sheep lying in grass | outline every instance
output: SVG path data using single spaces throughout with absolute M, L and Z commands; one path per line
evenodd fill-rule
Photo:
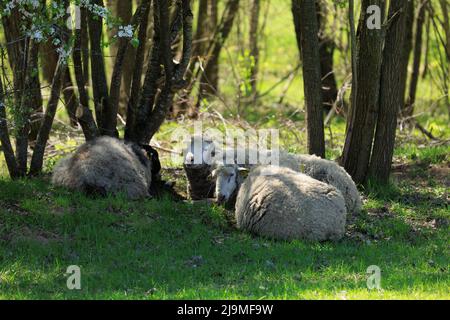
M 315 179 L 333 186 L 341 192 L 345 200 L 347 211 L 351 214 L 358 213 L 361 209 L 361 199 L 356 186 L 349 174 L 335 162 L 310 155 L 301 155 L 291 154 L 281 151 L 279 155 L 279 166 L 289 168 L 297 172 L 303 173 Z M 212 172 L 212 176 L 216 179 L 215 195 L 219 204 L 225 204 L 226 207 L 233 207 L 240 184 L 244 181 L 246 172 L 256 165 L 247 165 L 241 166 L 237 164 L 216 164 L 215 168 Z
M 343 237 L 345 231 L 346 217 L 347 212 L 342 194 L 332 186 L 287 168 L 271 166 L 260 166 L 251 170 L 249 176 L 242 184 L 237 196 L 235 213 L 238 228 L 258 235 L 281 240 L 306 239 L 314 241 L 337 240 Z
M 349 214 L 356 214 L 360 212 L 362 208 L 362 204 L 361 197 L 356 185 L 350 175 L 346 172 L 344 168 L 338 165 L 336 162 L 320 158 L 314 155 L 293 155 L 300 162 L 300 171 L 315 179 L 333 186 L 341 192 L 345 200 L 346 207 Z
M 52 177 L 52 182 L 54 185 L 66 187 L 70 189 L 84 192 L 91 195 L 96 194 L 100 195 L 113 194 L 124 192 L 129 198 L 134 199 L 150 196 L 152 180 L 159 180 L 159 172 L 161 168 L 157 152 L 149 146 L 142 147 L 135 144 L 129 143 L 113 138 L 104 136 L 86 143 L 79 147 L 74 154 L 61 160 L 54 169 Z
M 214 197 L 215 183 L 211 175 L 213 158 L 215 154 L 215 146 L 212 140 L 198 136 L 193 136 L 184 152 L 185 157 L 183 166 L 188 180 L 187 193 L 192 200 L 199 200 Z
M 216 148 L 216 144 L 210 138 L 199 136 L 194 136 L 188 142 L 187 147 L 184 151 L 184 161 L 183 165 L 188 182 L 187 191 L 190 199 L 195 200 L 200 200 L 215 197 L 216 179 L 213 174 L 214 169 L 221 166 L 221 164 L 228 162 L 242 166 L 243 166 L 248 162 L 249 156 L 249 152 L 246 152 L 244 156 L 244 160 L 240 160 L 236 151 L 235 150 L 229 149 L 221 150 L 220 148 Z M 227 160 L 227 153 L 230 153 L 231 151 L 231 156 L 228 154 L 229 158 Z

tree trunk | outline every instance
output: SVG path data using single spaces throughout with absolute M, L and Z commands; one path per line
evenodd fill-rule
M 117 136 L 117 133 L 115 129 L 111 129 L 111 124 L 106 123 L 110 112 L 111 112 L 109 104 L 109 92 L 107 82 L 105 66 L 102 47 L 102 33 L 103 23 L 102 18 L 94 17 L 92 13 L 88 13 L 89 36 L 90 42 L 90 53 L 91 69 L 92 85 L 94 100 L 96 118 L 98 127 L 101 135 Z M 93 3 L 99 6 L 103 7 L 103 0 L 93 0 Z
M 87 19 L 81 19 L 81 29 L 75 30 L 75 34 L 73 56 L 74 70 L 79 96 L 79 106 L 76 113 L 77 119 L 81 126 L 86 140 L 88 141 L 93 139 L 99 135 L 99 131 L 96 124 L 89 106 L 89 97 L 85 86 L 88 81 L 86 79 L 89 75 L 84 72 L 89 69 L 85 66 L 90 60 L 82 57 L 84 56 L 83 44 L 84 30 L 87 24 Z M 85 18 L 86 14 L 84 7 L 81 10 L 81 16 Z
M 8 128 L 6 110 L 4 102 L 4 97 L 3 84 L 0 76 L 0 140 L 8 170 L 11 178 L 17 178 L 19 175 L 16 159 L 14 153 L 13 147 L 12 147 Z
M 252 62 L 250 72 L 251 94 L 254 100 L 257 96 L 258 70 L 259 72 L 259 45 L 258 41 L 259 37 L 259 27 L 260 5 L 260 0 L 252 0 L 251 14 L 250 23 L 250 55 L 252 58 Z
M 55 71 L 51 88 L 51 92 L 44 118 L 37 137 L 36 143 L 31 161 L 30 168 L 30 175 L 37 175 L 41 173 L 42 169 L 45 150 L 50 134 L 52 126 L 57 109 L 58 104 L 60 96 L 61 87 L 64 80 L 64 76 L 66 72 L 66 63 L 59 61 Z
M 199 103 L 202 98 L 206 98 L 211 95 L 216 95 L 219 89 L 219 62 L 221 49 L 223 45 L 220 48 L 211 54 L 211 52 L 208 52 L 208 45 L 206 45 L 206 50 L 205 55 L 207 60 L 206 60 L 204 68 L 205 68 L 200 81 L 199 98 Z M 209 31 L 207 35 L 208 41 L 216 41 L 215 36 L 215 32 L 217 28 L 218 11 L 217 6 L 217 1 L 209 0 L 208 7 L 208 12 L 207 27 Z M 237 13 L 238 6 L 236 6 L 236 11 L 230 12 L 233 16 Z M 229 29 L 226 39 L 232 27 L 232 22 Z
M 58 60 L 58 55 L 51 41 L 47 41 L 45 44 L 41 45 L 41 49 L 40 52 L 42 69 L 43 73 L 43 77 L 48 84 L 52 84 L 53 77 L 57 66 Z M 74 88 L 69 69 L 67 69 L 64 76 L 63 89 L 64 104 L 72 126 L 77 126 L 78 122 L 76 116 L 76 112 L 79 104 L 78 99 L 75 93 Z
M 131 91 L 130 98 L 128 102 L 125 133 L 125 139 L 132 141 L 136 135 L 135 134 L 135 126 L 137 122 L 136 116 L 139 100 L 139 96 L 142 86 L 142 78 L 144 67 L 145 56 L 147 48 L 147 39 L 149 34 L 149 28 L 151 5 L 149 5 L 143 15 L 138 33 L 139 45 L 136 51 L 135 62 L 135 66 L 133 72 Z
M 181 23 L 176 25 L 170 24 L 170 16 L 167 2 L 164 0 L 153 0 L 154 22 L 154 38 L 149 67 L 148 67 L 142 90 L 140 99 L 136 113 L 136 124 L 134 129 L 129 132 L 131 133 L 130 140 L 142 143 L 148 143 L 164 121 L 172 105 L 174 95 L 178 90 L 183 89 L 186 85 L 186 81 L 184 77 L 190 61 L 192 52 L 192 24 L 193 16 L 190 7 L 190 0 L 183 0 L 177 5 L 181 5 L 180 9 Z M 179 63 L 175 65 L 171 48 L 175 34 L 179 32 L 182 27 L 183 37 L 183 45 L 182 56 Z
M 336 45 L 333 39 L 326 35 L 326 24 L 327 14 L 324 2 L 320 0 L 316 2 L 317 13 L 319 28 L 319 47 L 321 71 L 323 101 L 324 109 L 330 111 L 337 98 L 338 92 L 338 88 L 334 70 L 334 63 L 333 58 Z
M 352 100 L 350 112 L 348 119 L 347 131 L 342 160 L 344 167 L 357 184 L 363 184 L 366 180 L 369 164 L 378 110 L 379 102 L 380 75 L 382 59 L 382 51 L 384 39 L 382 30 L 367 28 L 367 20 L 370 16 L 367 12 L 367 8 L 372 5 L 378 5 L 384 13 L 385 1 L 381 0 L 374 1 L 368 0 L 363 0 L 362 4 L 360 20 L 358 29 L 359 35 L 357 41 L 358 47 L 356 61 L 356 79 L 353 80 L 352 93 Z M 382 21 L 385 20 L 382 13 Z
M 121 115 L 125 115 L 128 102 L 130 96 L 133 73 L 135 63 L 136 49 L 130 45 L 127 50 L 125 60 L 124 58 L 122 81 L 119 105 L 119 112 Z M 129 0 L 108 0 L 107 4 L 114 17 L 118 17 L 122 21 L 121 25 L 129 25 L 133 15 L 133 1 Z M 117 40 L 112 42 L 110 49 L 111 56 L 113 57 L 112 61 L 114 61 L 117 55 L 119 43 Z M 112 29 L 108 34 L 111 41 L 117 34 L 117 29 Z
M 314 154 L 323 158 L 325 157 L 325 145 L 323 115 L 323 106 L 321 77 L 319 47 L 318 30 L 315 2 L 308 0 L 292 0 L 292 8 L 297 36 L 300 41 L 299 45 L 303 64 L 303 77 L 306 108 L 306 117 L 308 137 L 308 150 L 310 154 Z
M 404 49 L 405 33 L 405 14 L 407 3 L 405 0 L 390 0 L 389 18 L 390 22 L 386 35 L 381 78 L 380 106 L 375 138 L 370 167 L 370 177 L 378 182 L 386 184 L 389 180 L 394 149 L 397 123 L 397 117 L 403 105 L 404 99 L 401 82 L 402 53 Z
M 218 73 L 219 63 L 218 63 L 222 49 L 232 29 L 234 20 L 239 7 L 239 0 L 228 0 L 221 20 L 207 50 L 207 59 L 204 64 L 204 73 L 200 70 L 196 72 L 200 74 L 200 85 L 196 109 L 194 113 L 197 113 L 202 100 L 210 94 L 216 94 L 218 89 Z
M 441 9 L 443 13 L 443 21 L 442 23 L 445 34 L 446 49 L 447 65 L 447 75 L 449 75 L 450 77 L 450 20 L 449 16 L 450 6 L 447 0 L 440 0 Z M 450 120 L 450 96 L 449 85 L 448 83 L 449 79 L 447 79 L 447 84 L 445 89 L 446 91 L 445 93 L 447 97 L 446 102 L 448 112 L 448 116 Z
M 36 121 L 32 123 L 27 124 L 27 128 L 24 128 L 27 132 L 28 137 L 30 141 L 34 141 L 40 124 L 39 119 L 39 115 L 43 113 L 42 104 L 42 97 L 40 89 L 39 72 L 32 72 L 27 79 L 27 64 L 29 45 L 29 37 L 22 37 L 21 27 L 25 27 L 26 21 L 21 15 L 17 9 L 13 9 L 10 16 L 6 16 L 2 18 L 3 26 L 5 31 L 6 45 L 9 63 L 13 74 L 14 94 L 15 105 L 19 106 L 21 103 L 26 90 L 28 108 L 31 108 L 31 113 Z M 37 61 L 32 62 L 37 66 Z M 38 60 L 37 55 L 33 59 Z M 27 85 L 25 81 L 28 81 Z M 20 143 L 23 145 L 26 143 Z
M 408 95 L 405 108 L 406 108 L 405 112 L 406 116 L 412 116 L 414 112 L 414 107 L 416 100 L 416 96 L 418 83 L 420 75 L 420 71 L 422 54 L 422 39 L 424 22 L 425 22 L 426 7 L 428 0 L 421 0 L 419 6 L 419 10 L 416 22 L 416 31 L 414 48 L 414 52 L 413 71 L 412 71 Z
M 406 5 L 405 22 L 405 31 L 404 48 L 402 51 L 402 56 L 400 70 L 401 74 L 400 81 L 400 91 L 403 92 L 403 100 L 405 100 L 408 74 L 408 68 L 411 54 L 413 45 L 413 37 L 415 5 L 414 5 L 416 0 L 408 0 Z M 405 111 L 403 106 L 402 111 Z

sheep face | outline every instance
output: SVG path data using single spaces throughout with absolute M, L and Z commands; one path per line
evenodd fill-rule
M 195 165 L 212 164 L 213 160 L 215 156 L 215 145 L 213 141 L 203 137 L 199 136 L 194 136 L 196 137 L 192 137 L 185 152 L 185 159 L 184 164 L 190 166 Z
M 221 205 L 229 203 L 236 197 L 238 191 L 240 186 L 244 180 L 248 173 L 248 169 L 234 165 L 219 165 L 212 173 L 212 177 L 216 179 L 216 184 L 215 195 L 217 203 Z
M 155 179 L 161 178 L 160 177 L 161 165 L 158 152 L 152 147 L 149 145 L 140 145 L 141 148 L 144 149 L 148 158 L 151 162 L 152 174 L 152 178 Z

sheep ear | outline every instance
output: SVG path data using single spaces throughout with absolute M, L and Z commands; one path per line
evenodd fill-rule
M 246 177 L 247 177 L 249 173 L 249 169 L 248 168 L 240 167 L 239 166 L 238 171 L 239 175 L 245 178 Z

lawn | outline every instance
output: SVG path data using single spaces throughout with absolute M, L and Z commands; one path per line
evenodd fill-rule
M 373 187 L 365 193 L 365 210 L 357 217 L 349 219 L 346 238 L 336 243 L 280 242 L 251 236 L 235 229 L 232 214 L 223 209 L 205 204 L 175 203 L 169 200 L 129 202 L 122 197 L 99 199 L 93 199 L 66 190 L 53 188 L 46 177 L 36 180 L 18 181 L 0 180 L 0 299 L 285 299 L 450 299 L 449 204 L 449 147 L 433 147 L 409 152 L 398 150 L 395 158 L 403 163 L 394 174 L 393 184 L 389 189 Z M 68 290 L 66 270 L 72 264 L 81 268 L 81 290 Z M 375 265 L 381 269 L 381 290 L 367 289 L 367 267 Z
M 129 201 L 122 197 L 92 199 L 81 194 L 53 187 L 49 182 L 49 173 L 61 154 L 71 152 L 83 139 L 81 130 L 69 128 L 65 109 L 60 105 L 47 150 L 45 166 L 46 175 L 37 179 L 14 181 L 9 180 L 2 153 L 0 153 L 0 299 L 439 299 L 450 299 L 450 145 L 449 119 L 440 88 L 436 81 L 439 68 L 436 58 L 430 60 L 428 77 L 419 82 L 415 113 L 415 119 L 437 139 L 431 141 L 417 130 L 410 130 L 401 123 L 397 136 L 392 181 L 389 187 L 370 185 L 363 191 L 364 209 L 360 215 L 348 219 L 346 236 L 339 242 L 312 243 L 303 241 L 281 242 L 252 236 L 236 229 L 232 212 L 207 204 L 161 200 Z M 296 153 L 306 153 L 306 139 L 303 85 L 300 69 L 293 78 L 280 82 L 300 64 L 289 1 L 275 0 L 264 4 L 262 11 L 267 19 L 260 44 L 259 100 L 254 104 L 246 104 L 243 96 L 249 64 L 245 41 L 248 30 L 234 28 L 220 56 L 220 91 L 217 99 L 202 101 L 200 118 L 205 128 L 216 128 L 224 132 L 227 128 L 279 129 L 281 148 Z M 346 122 L 343 116 L 335 116 L 325 127 L 327 158 L 334 159 L 341 155 L 345 138 Z M 193 132 L 191 120 L 183 118 L 166 122 L 151 141 L 166 150 L 180 150 L 180 141 L 173 141 L 173 134 L 179 127 Z M 165 178 L 177 181 L 178 192 L 185 193 L 186 183 L 179 161 L 174 161 L 169 153 L 160 152 Z M 336 76 L 340 88 L 351 72 L 348 52 L 337 52 L 335 56 Z M 74 264 L 81 269 L 81 290 L 68 290 L 66 269 Z M 368 290 L 369 266 L 378 266 L 381 271 L 381 289 Z M 335 19 L 345 21 L 347 16 L 343 8 Z M 245 22 L 248 15 L 244 6 L 239 17 Z M 438 56 L 434 49 L 430 48 L 432 57 Z M 44 101 L 48 96 L 48 90 L 44 90 Z M 108 74 L 113 71 L 107 63 Z

